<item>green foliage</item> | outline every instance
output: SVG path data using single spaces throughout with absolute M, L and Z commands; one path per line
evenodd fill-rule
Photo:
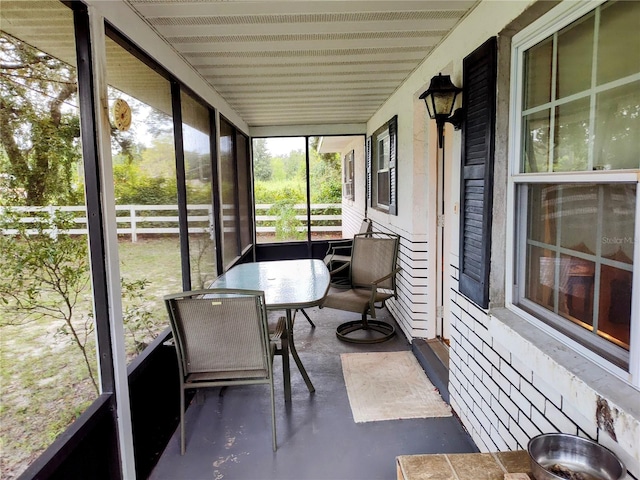
M 272 204 L 285 200 L 289 200 L 294 203 L 306 203 L 306 176 L 305 153 L 299 150 L 293 151 L 287 156 L 271 158 L 264 144 L 265 139 L 254 140 L 254 169 L 257 168 L 256 155 L 260 156 L 260 162 L 270 164 L 271 176 L 267 179 L 255 169 L 254 173 L 255 186 L 254 184 L 255 201 L 259 204 Z M 310 168 L 309 175 L 311 186 L 311 203 L 340 203 L 342 198 L 342 187 L 341 178 L 342 174 L 341 157 L 338 153 L 320 154 L 316 151 L 318 142 L 317 137 L 312 137 L 310 143 Z M 263 148 L 260 153 L 256 154 L 256 148 Z
M 268 151 L 266 147 L 266 139 L 253 139 L 253 157 L 254 177 L 256 181 L 267 181 L 271 179 L 272 174 L 271 159 Z
M 123 183 L 116 194 L 117 204 L 157 205 L 166 204 L 177 204 L 177 188 L 174 182 L 170 182 L 165 178 L 143 177 L 145 178 L 138 178 L 136 183 L 132 184 L 131 182 Z
M 287 200 L 282 200 L 273 205 L 269 212 L 270 214 L 279 216 L 275 222 L 276 234 L 276 239 L 281 240 L 301 240 L 306 237 L 306 233 L 303 231 L 298 231 L 298 227 L 302 227 L 303 223 L 296 218 L 296 211 L 294 207 L 294 203 Z
M 0 319 L 0 326 L 24 323 L 45 317 L 58 321 L 57 334 L 68 337 L 81 352 L 87 372 L 97 394 L 98 390 L 94 359 L 89 357 L 88 346 L 93 330 L 93 323 L 87 315 L 78 321 L 75 317 L 76 308 L 89 284 L 87 248 L 87 243 L 84 237 L 77 238 L 61 231 L 75 227 L 72 215 L 65 212 L 58 212 L 54 215 L 44 211 L 34 223 L 21 223 L 19 214 L 11 210 L 6 210 L 0 219 L 0 229 L 12 229 L 16 234 L 0 236 L 0 269 L 3 273 L 0 283 L 0 296 L 9 315 Z
M 310 162 L 311 196 L 311 203 L 340 203 L 342 199 L 342 168 L 340 155 L 336 153 L 324 154 L 319 154 L 315 149 L 311 149 Z
M 282 181 L 278 182 L 272 181 L 266 182 L 256 181 L 254 186 L 255 202 L 259 204 L 270 204 L 284 201 L 288 201 L 293 204 L 298 203 L 305 203 L 306 199 L 305 188 L 305 184 L 298 181 Z
M 116 204 L 155 205 L 177 204 L 177 185 L 175 178 L 173 153 L 166 151 L 166 145 L 162 143 L 144 151 L 141 158 L 134 162 L 127 162 L 120 156 L 113 169 Z M 211 204 L 211 184 L 194 178 L 187 181 L 187 199 L 190 204 Z
M 82 356 L 86 371 L 96 393 L 99 393 L 93 341 L 94 319 L 85 299 L 89 293 L 89 269 L 86 237 L 71 235 L 63 232 L 77 226 L 73 221 L 73 213 L 58 211 L 52 214 L 47 211 L 40 212 L 35 221 L 30 223 L 22 222 L 20 213 L 7 208 L 0 218 L 0 229 L 11 230 L 13 234 L 0 235 L 0 271 L 4 272 L 0 280 L 0 300 L 3 304 L 3 314 L 0 318 L 0 328 L 23 325 L 46 318 L 54 321 L 55 336 L 69 341 Z M 146 346 L 141 338 L 155 337 L 155 322 L 150 308 L 153 302 L 144 291 L 150 282 L 142 277 L 132 281 L 122 280 L 123 318 L 129 342 L 134 344 L 135 351 L 139 353 Z
M 212 198 L 211 185 L 207 183 L 205 184 L 195 182 L 187 184 L 187 200 L 188 204 L 200 204 L 207 205 L 212 203 Z
M 302 214 L 303 210 L 295 211 L 294 204 L 306 204 L 306 164 L 304 151 L 291 151 L 287 157 L 268 157 L 271 167 L 271 180 L 265 180 L 256 172 L 254 178 L 255 203 L 272 205 L 266 214 L 277 218 L 273 221 L 263 221 L 261 225 L 275 227 L 276 240 L 301 240 L 307 237 L 303 227 L 306 223 L 296 218 L 296 214 Z M 310 142 L 309 159 L 311 203 L 341 203 L 342 195 L 341 172 L 341 158 L 339 154 L 318 154 L 317 147 L 319 142 L 317 137 L 311 137 Z M 326 208 L 324 209 L 314 209 L 313 214 L 322 214 L 333 215 L 337 213 L 334 209 Z M 260 153 L 261 162 L 267 161 L 262 157 L 270 155 L 266 149 Z M 321 221 L 320 224 L 331 225 L 332 221 Z M 256 141 L 254 141 L 254 160 L 256 155 Z
M 81 157 L 79 142 L 80 132 L 77 108 L 71 106 L 77 102 L 77 84 L 75 70 L 70 66 L 2 32 L 0 39 L 0 159 L 2 171 L 11 178 L 13 191 L 20 193 L 13 199 L 27 205 L 45 205 L 49 203 L 72 204 L 82 199 L 82 190 L 78 188 L 77 175 L 77 166 Z
M 149 286 L 150 281 L 144 278 L 128 281 L 122 278 L 121 283 L 123 302 L 123 322 L 128 334 L 128 340 L 133 343 L 134 352 L 137 354 L 143 351 L 147 344 L 143 339 L 146 338 L 155 338 L 156 335 L 155 330 L 156 324 L 151 307 L 153 300 L 149 298 L 145 290 Z
M 212 280 L 216 277 L 216 274 L 213 247 L 213 242 L 210 233 L 197 235 L 195 234 L 190 234 L 189 239 L 192 289 L 202 289 Z
M 311 201 L 313 203 L 333 203 L 340 204 L 342 200 L 342 185 L 338 183 L 339 184 L 328 182 L 322 182 L 316 189 L 312 190 Z
M 116 200 L 116 204 L 133 204 L 144 205 L 175 204 L 177 201 L 177 187 L 175 181 L 170 181 L 165 177 L 153 177 L 144 172 L 138 163 L 126 163 L 124 164 L 114 165 L 114 185 Z

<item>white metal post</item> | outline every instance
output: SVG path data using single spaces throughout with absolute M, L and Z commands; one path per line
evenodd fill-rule
M 109 315 L 112 346 L 115 392 L 117 407 L 117 430 L 122 476 L 126 479 L 136 479 L 126 358 L 125 342 L 122 311 L 117 229 L 113 172 L 110 137 L 108 95 L 106 79 L 106 60 L 104 18 L 94 7 L 88 6 L 93 62 L 96 111 L 96 136 L 100 161 L 101 187 L 103 195 L 102 201 L 106 256 L 105 261 L 106 265 L 108 300 L 110 306 Z

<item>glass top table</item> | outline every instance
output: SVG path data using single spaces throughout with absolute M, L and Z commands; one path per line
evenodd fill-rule
M 292 311 L 299 309 L 320 305 L 324 299 L 329 288 L 330 278 L 329 272 L 323 261 L 316 259 L 298 259 L 292 260 L 257 262 L 236 265 L 213 281 L 208 288 L 227 288 L 260 290 L 264 292 L 267 310 L 285 310 L 288 347 L 310 392 L 314 393 L 315 389 L 298 355 L 293 338 L 293 318 Z M 284 381 L 285 393 L 285 400 L 290 403 L 291 393 L 290 379 L 285 375 Z M 288 362 L 288 356 L 283 355 L 283 362 Z

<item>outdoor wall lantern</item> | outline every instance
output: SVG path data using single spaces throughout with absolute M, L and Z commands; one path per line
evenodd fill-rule
M 457 87 L 452 83 L 449 75 L 444 75 L 440 74 L 432 78 L 428 89 L 420 95 L 419 99 L 424 99 L 430 118 L 436 120 L 438 135 L 439 147 L 443 148 L 444 128 L 446 122 L 452 123 L 456 130 L 460 129 L 462 122 L 463 112 L 462 108 L 458 108 L 452 115 L 453 108 L 457 97 L 462 90 L 461 88 Z

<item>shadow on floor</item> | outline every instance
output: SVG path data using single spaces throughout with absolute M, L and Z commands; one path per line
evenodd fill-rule
M 314 394 L 309 393 L 295 365 L 291 362 L 292 404 L 286 408 L 284 401 L 280 356 L 275 359 L 277 432 L 278 450 L 273 453 L 271 443 L 270 404 L 267 386 L 228 387 L 220 397 L 218 389 L 211 389 L 196 397 L 187 411 L 187 451 L 183 457 L 179 452 L 179 431 L 174 434 L 150 478 L 156 480 L 236 479 L 257 480 L 281 479 L 320 480 L 392 479 L 396 477 L 395 456 L 422 453 L 453 453 L 476 452 L 477 448 L 456 417 L 384 421 L 355 424 L 353 420 L 341 368 L 340 353 L 352 352 L 389 351 L 411 350 L 411 346 L 400 332 L 392 341 L 374 345 L 356 345 L 340 342 L 335 335 L 335 328 L 341 322 L 357 319 L 359 315 L 332 310 L 315 308 L 306 310 L 318 327 L 312 329 L 303 316 L 298 315 L 295 325 L 295 341 L 302 360 L 316 389 Z M 380 318 L 393 322 L 386 309 L 379 312 Z

